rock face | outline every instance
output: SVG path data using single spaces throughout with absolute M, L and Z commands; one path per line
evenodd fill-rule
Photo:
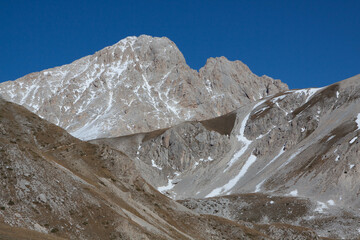
M 197 122 L 187 122 L 168 129 L 164 129 L 144 134 L 138 134 L 114 138 L 97 139 L 89 142 L 99 144 L 103 143 L 126 154 L 131 158 L 135 160 L 135 163 L 145 179 L 155 187 L 168 186 L 157 189 L 166 194 L 170 196 L 178 194 L 171 191 L 167 192 L 174 184 L 178 183 L 178 175 L 182 178 L 186 175 L 191 176 L 204 174 L 197 171 L 202 169 L 216 159 L 222 159 L 231 149 L 230 135 L 236 119 L 236 113 L 230 113 L 214 119 Z
M 134 160 L 143 177 L 160 191 L 175 199 L 197 198 L 202 199 L 240 193 L 249 193 L 260 192 L 283 196 L 296 196 L 309 199 L 312 207 L 307 218 L 320 220 L 315 230 L 322 236 L 353 238 L 358 235 L 357 220 L 359 216 L 356 209 L 360 207 L 359 197 L 360 187 L 357 171 L 360 157 L 360 75 L 323 88 L 315 89 L 289 90 L 244 106 L 229 114 L 207 121 L 183 123 L 175 127 L 151 133 L 122 137 L 115 139 L 100 139 L 94 142 L 103 142 L 124 152 Z M 337 233 L 330 231 L 329 226 L 338 229 Z M 331 218 L 334 225 L 325 224 Z M 304 228 L 310 226 L 303 223 Z M 335 220 L 336 215 L 342 216 Z M 314 212 L 320 212 L 320 216 Z
M 0 238 L 9 239 L 162 239 L 282 239 L 278 232 L 265 232 L 258 229 L 279 229 L 276 225 L 258 225 L 245 222 L 237 223 L 220 217 L 208 215 L 200 215 L 159 193 L 140 176 L 132 160 L 122 153 L 103 145 L 98 146 L 76 139 L 60 128 L 42 119 L 20 106 L 0 99 L 0 176 L 1 180 L 0 197 Z M 291 233 L 287 235 L 288 239 L 298 239 L 302 236 L 311 236 L 317 240 L 317 235 L 308 229 L 286 226 Z M 35 233 L 31 230 L 44 233 Z
M 143 35 L 139 37 L 129 37 L 112 46 L 104 48 L 93 55 L 82 58 L 70 64 L 27 75 L 15 81 L 11 81 L 0 84 L 0 93 L 5 99 L 22 105 L 43 118 L 65 129 L 74 136 L 86 140 L 104 137 L 113 137 L 135 133 L 144 132 L 170 127 L 187 120 L 202 120 L 222 115 L 232 111 L 243 105 L 276 93 L 287 90 L 287 85 L 278 80 L 274 80 L 266 76 L 259 77 L 252 73 L 246 65 L 239 61 L 231 62 L 224 58 L 210 58 L 204 67 L 197 71 L 193 70 L 187 65 L 183 56 L 174 43 L 165 37 L 159 39 Z

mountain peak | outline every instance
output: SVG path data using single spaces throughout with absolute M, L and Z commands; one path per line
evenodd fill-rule
M 153 37 L 145 35 L 137 37 L 128 37 L 111 46 L 105 48 L 92 55 L 84 57 L 70 64 L 27 75 L 15 81 L 0 83 L 0 93 L 8 100 L 23 105 L 40 116 L 64 128 L 75 136 L 84 139 L 92 139 L 106 136 L 111 137 L 154 130 L 169 127 L 184 121 L 205 119 L 225 114 L 234 110 L 242 105 L 281 91 L 287 90 L 286 84 L 276 82 L 269 78 L 258 77 L 249 70 L 247 66 L 239 61 L 231 62 L 224 57 L 216 58 L 210 58 L 205 66 L 198 72 L 192 69 L 187 65 L 184 57 L 173 41 L 165 37 Z

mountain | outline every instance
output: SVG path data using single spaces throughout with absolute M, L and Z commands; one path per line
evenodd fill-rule
M 226 115 L 204 121 L 186 122 L 173 127 L 144 134 L 138 134 L 120 137 L 94 140 L 93 143 L 104 143 L 115 149 L 119 149 L 135 160 L 136 165 L 145 179 L 160 191 L 177 200 L 192 198 L 206 209 L 206 213 L 214 213 L 214 197 L 220 202 L 228 202 L 221 207 L 217 206 L 218 215 L 234 220 L 234 210 L 240 209 L 238 200 L 232 203 L 233 198 L 223 198 L 228 195 L 252 193 L 264 193 L 270 196 L 287 196 L 310 200 L 305 205 L 307 210 L 293 221 L 283 221 L 292 224 L 314 228 L 320 236 L 353 238 L 359 235 L 358 223 L 360 216 L 357 210 L 360 206 L 358 195 L 360 191 L 358 175 L 360 144 L 360 74 L 352 78 L 321 88 L 294 90 L 288 90 L 246 105 Z M 200 214 L 205 212 L 196 207 Z M 260 199 L 265 198 L 255 194 Z
M 165 37 L 157 38 L 144 35 L 138 37 L 128 37 L 113 45 L 67 65 L 29 74 L 15 81 L 10 81 L 0 84 L 0 94 L 4 99 L 22 105 L 43 118 L 63 128 L 76 137 L 85 140 L 107 137 L 115 137 L 134 133 L 145 132 L 170 127 L 188 120 L 203 120 L 228 113 L 246 104 L 288 89 L 286 84 L 266 76 L 259 77 L 252 73 L 246 65 L 239 61 L 232 62 L 223 57 L 208 59 L 206 65 L 198 71 L 192 69 L 187 65 L 183 56 L 174 43 Z
M 23 236 L 33 230 L 52 236 L 76 239 L 306 239 L 333 238 L 355 239 L 359 237 L 360 207 L 359 161 L 360 157 L 360 75 L 320 88 L 297 89 L 289 90 L 286 84 L 265 76 L 259 77 L 250 72 L 248 67 L 239 61 L 232 62 L 223 57 L 209 59 L 204 67 L 196 71 L 187 66 L 184 58 L 173 42 L 166 38 L 154 38 L 145 35 L 138 37 L 129 37 L 112 46 L 67 65 L 28 75 L 15 81 L 0 84 L 0 96 L 24 107 L 0 99 L 0 175 L 3 179 L 0 195 L 0 238 L 6 229 L 18 229 Z
M 11 239 L 80 239 L 281 239 L 286 235 L 289 239 L 306 238 L 318 239 L 317 235 L 309 229 L 287 225 L 285 233 L 282 226 L 265 224 L 261 225 L 230 221 L 220 217 L 195 213 L 158 192 L 141 177 L 132 160 L 122 153 L 103 145 L 98 146 L 76 139 L 60 128 L 42 119 L 20 106 L 0 99 L 0 174 L 2 187 L 0 189 L 0 238 Z

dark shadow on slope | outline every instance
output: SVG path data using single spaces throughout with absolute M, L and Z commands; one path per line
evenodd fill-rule
M 236 112 L 232 112 L 225 115 L 211 119 L 202 121 L 199 122 L 208 130 L 211 131 L 215 131 L 223 135 L 230 135 L 234 126 L 236 118 Z

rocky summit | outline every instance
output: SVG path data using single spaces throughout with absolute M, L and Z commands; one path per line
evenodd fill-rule
M 359 193 L 360 187 L 358 176 L 360 153 L 360 75 L 320 88 L 297 89 L 289 90 L 286 84 L 266 76 L 257 77 L 240 61 L 232 62 L 223 57 L 209 59 L 204 67 L 197 71 L 187 66 L 184 58 L 173 42 L 166 38 L 143 37 L 129 37 L 92 55 L 63 66 L 28 75 L 17 80 L 0 84 L 0 115 L 0 174 L 2 187 L 0 191 L 0 238 L 23 239 L 31 235 L 36 239 L 356 239 L 360 237 Z
M 112 46 L 104 48 L 93 55 L 82 58 L 70 64 L 27 75 L 15 81 L 10 81 L 0 84 L 0 94 L 5 99 L 24 106 L 41 117 L 63 128 L 76 137 L 85 140 L 107 137 L 115 137 L 134 133 L 145 132 L 173 126 L 184 121 L 193 120 L 202 120 L 222 115 L 234 110 L 243 105 L 287 89 L 287 85 L 278 80 L 274 80 L 266 76 L 259 77 L 252 73 L 246 65 L 239 61 L 232 62 L 223 57 L 208 59 L 206 65 L 198 71 L 192 69 L 187 65 L 183 56 L 174 43 L 165 37 L 157 38 L 144 35 L 138 37 L 129 37 L 124 39 Z

